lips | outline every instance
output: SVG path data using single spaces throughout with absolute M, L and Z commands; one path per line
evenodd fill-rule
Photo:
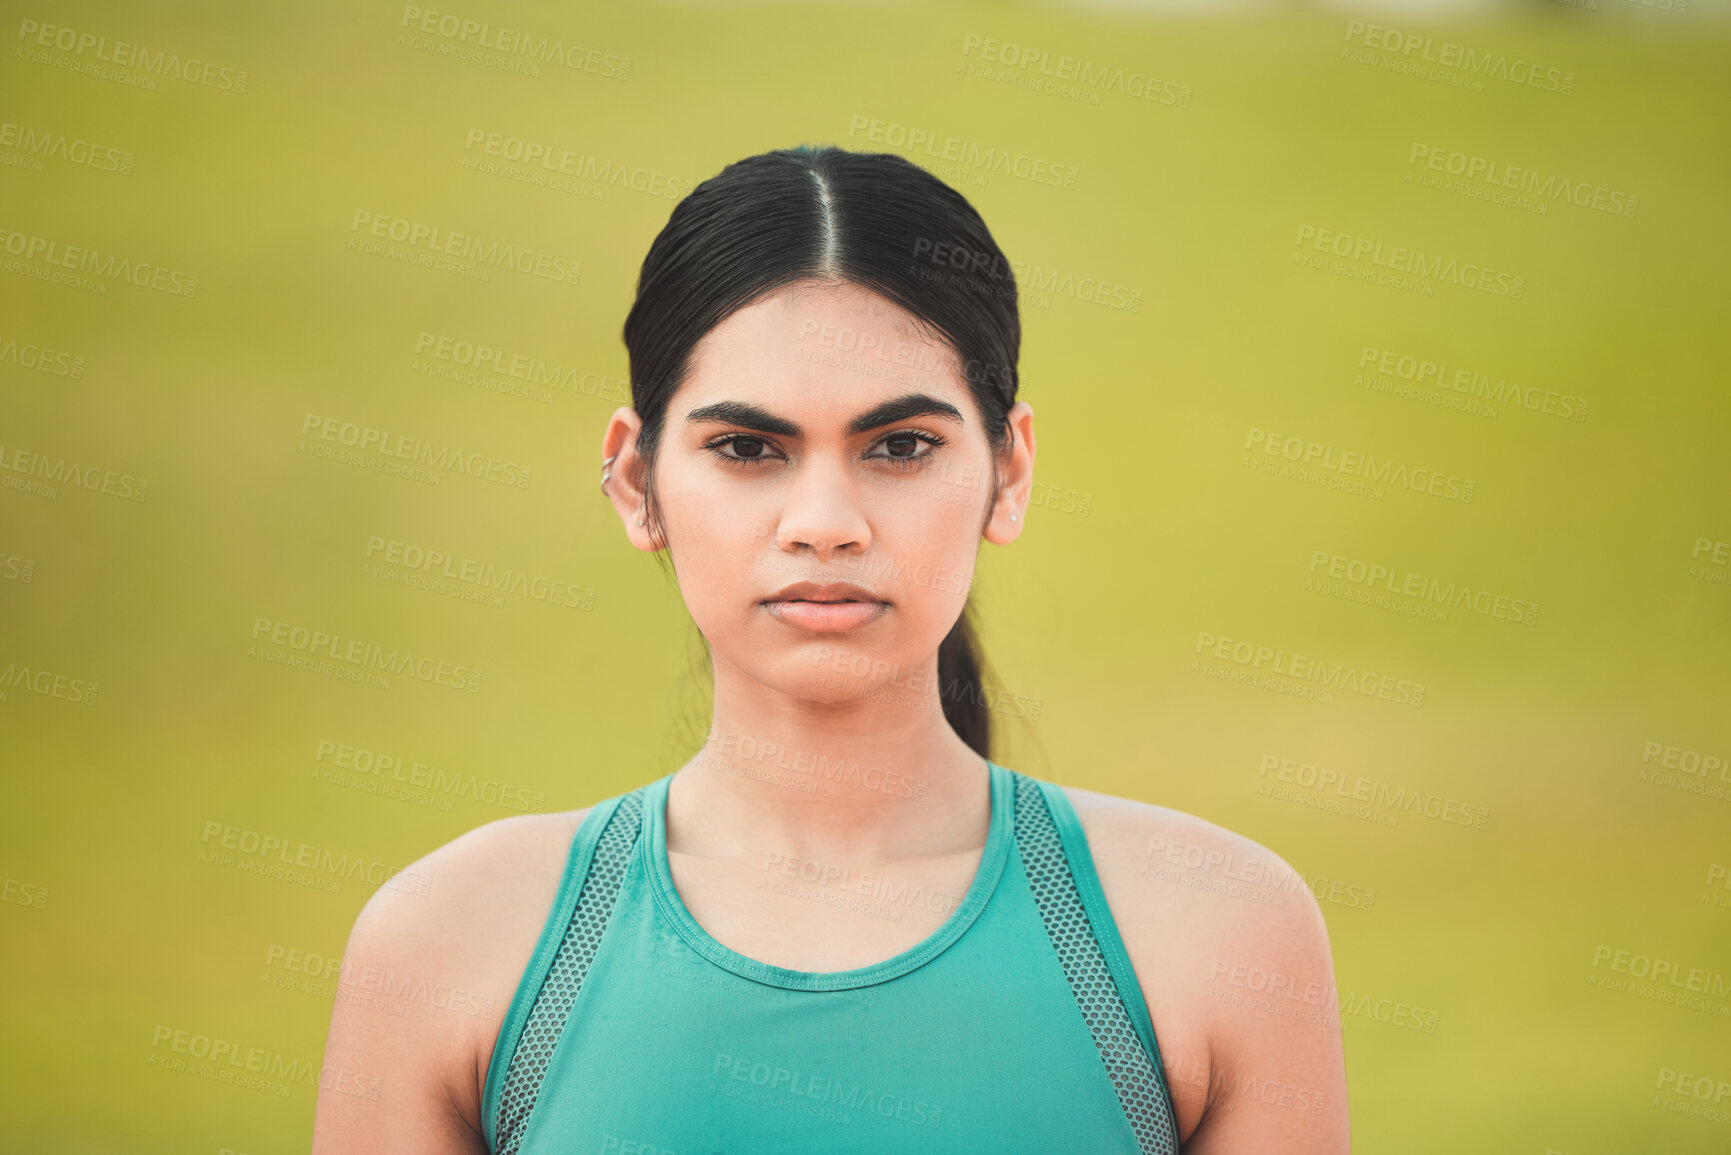
M 765 601 L 803 601 L 819 603 L 854 602 L 883 602 L 881 598 L 871 592 L 851 583 L 842 582 L 821 584 L 810 582 L 798 582 L 785 587 Z
M 890 604 L 862 587 L 849 583 L 825 583 L 799 582 L 785 587 L 760 604 L 777 620 L 796 628 L 817 632 L 831 632 L 855 629 L 875 619 L 888 610 Z

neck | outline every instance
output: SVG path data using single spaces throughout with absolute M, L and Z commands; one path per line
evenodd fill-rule
M 882 862 L 955 853 L 984 845 L 990 818 L 990 790 L 986 761 L 957 736 L 941 712 L 934 653 L 923 676 L 873 695 L 826 703 L 778 691 L 716 657 L 713 723 L 704 747 L 676 773 L 668 797 L 669 852 L 724 858 L 761 854 L 766 846 L 825 861 Z

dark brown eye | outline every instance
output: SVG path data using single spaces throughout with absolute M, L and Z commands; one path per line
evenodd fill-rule
M 898 468 L 915 468 L 932 456 L 938 447 L 948 443 L 945 439 L 930 433 L 909 430 L 891 433 L 874 444 L 872 450 L 867 456 L 871 459 L 893 462 Z
M 720 460 L 735 464 L 757 466 L 788 459 L 771 441 L 764 437 L 744 434 L 730 434 L 707 443 L 703 448 Z

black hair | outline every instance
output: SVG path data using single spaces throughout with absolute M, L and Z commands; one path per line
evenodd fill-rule
M 942 180 L 898 155 L 802 145 L 740 159 L 695 187 L 674 209 L 643 260 L 635 299 L 623 326 L 634 406 L 642 422 L 636 446 L 644 462 L 637 483 L 646 495 L 646 522 L 661 535 L 651 477 L 668 404 L 686 375 L 693 350 L 703 336 L 735 311 L 795 281 L 847 282 L 872 290 L 910 312 L 923 328 L 954 350 L 981 416 L 994 458 L 1011 443 L 1007 412 L 1015 402 L 1020 333 L 1016 286 L 1009 264 L 973 205 Z M 939 686 L 944 715 L 958 736 L 983 757 L 990 757 L 990 725 L 969 599 L 938 651 Z M 984 514 L 989 518 L 1000 484 L 995 468 Z

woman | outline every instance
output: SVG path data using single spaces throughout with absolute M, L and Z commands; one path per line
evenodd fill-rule
M 315 1153 L 612 1152 L 637 1155 L 760 1152 L 1345 1152 L 1349 1147 L 1343 1064 L 1328 938 L 1311 892 L 1285 864 L 1246 839 L 1174 810 L 1034 780 L 990 761 L 988 706 L 965 609 L 980 539 L 1007 546 L 1025 524 L 1035 451 L 1032 408 L 1014 399 L 1020 335 L 1014 278 L 981 218 L 959 193 L 899 156 L 799 147 L 731 164 L 682 200 L 649 250 L 625 329 L 635 407 L 616 410 L 603 437 L 601 482 L 635 548 L 666 553 L 714 668 L 713 722 L 705 746 L 677 772 L 580 811 L 510 818 L 476 829 L 415 863 L 428 893 L 382 887 L 359 916 L 345 955 L 315 1124 Z

